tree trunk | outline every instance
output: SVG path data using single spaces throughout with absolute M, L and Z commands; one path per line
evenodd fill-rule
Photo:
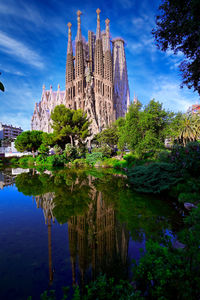
M 32 150 L 33 158 L 35 158 L 35 153 L 33 148 Z
M 71 146 L 73 146 L 73 139 L 71 135 L 70 136 L 71 142 Z

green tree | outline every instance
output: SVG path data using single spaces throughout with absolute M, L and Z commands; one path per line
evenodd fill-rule
M 114 148 L 115 145 L 117 145 L 119 137 L 117 124 L 112 124 L 111 126 L 105 129 L 101 132 L 97 134 L 96 135 L 94 138 L 98 143 L 100 146 L 107 145 L 112 148 Z
M 157 43 L 158 48 L 159 48 L 163 51 L 170 49 L 176 54 L 180 51 L 185 55 L 185 59 L 181 63 L 179 66 L 180 70 L 182 73 L 182 85 L 187 85 L 189 89 L 192 88 L 200 94 L 200 40 L 199 36 L 200 30 L 200 20 L 199 16 L 200 8 L 200 0 L 163 0 L 159 8 L 160 13 L 157 17 L 156 22 L 157 27 L 153 30 L 153 34 Z
M 20 135 L 18 135 L 15 141 L 15 146 L 17 150 L 21 152 L 28 151 L 32 151 L 33 155 L 33 157 L 35 157 L 35 153 L 41 145 L 42 143 L 42 135 L 43 133 L 44 132 L 35 130 L 29 131 L 30 130 L 22 132 Z
M 65 107 L 66 106 L 62 104 L 55 107 L 54 111 L 51 114 L 51 118 L 53 122 L 52 127 L 54 131 L 54 137 L 57 144 L 62 147 L 63 151 L 64 149 L 66 144 L 70 142 L 73 147 L 75 143 L 82 144 L 86 139 L 86 138 L 90 136 L 89 127 L 90 123 L 88 119 L 87 118 L 87 114 L 85 113 L 81 110 L 80 109 L 76 110 L 69 109 Z

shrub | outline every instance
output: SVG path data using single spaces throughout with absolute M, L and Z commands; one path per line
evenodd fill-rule
M 86 159 L 82 158 L 83 159 L 76 159 L 72 162 L 72 166 L 76 167 L 77 168 L 81 167 L 79 168 L 87 167 Z
M 55 154 L 57 155 L 62 154 L 62 150 L 60 146 L 59 145 L 55 145 L 53 149 Z
M 129 167 L 133 166 L 136 162 L 137 160 L 133 154 L 127 154 L 123 156 L 123 159 L 127 162 L 127 166 Z
M 10 163 L 14 165 L 19 163 L 17 162 L 19 161 L 17 157 L 13 157 L 10 159 Z
M 33 157 L 31 156 L 24 156 L 19 159 L 19 164 L 23 166 L 32 165 L 34 165 L 34 161 L 35 161 Z
M 64 166 L 67 161 L 64 155 L 53 155 L 48 157 L 47 156 L 46 163 L 46 164 L 54 167 L 60 166 Z
M 133 272 L 133 278 L 136 282 L 136 289 L 141 291 L 143 296 L 144 294 L 146 299 L 198 299 L 200 294 L 200 256 L 199 251 L 200 229 L 200 206 L 197 209 L 193 210 L 185 220 L 186 228 L 178 234 L 178 239 L 184 245 L 184 249 L 175 249 L 172 245 L 170 241 L 163 241 L 163 245 L 161 245 L 157 242 L 150 240 L 146 243 L 146 253 L 140 260 L 139 265 L 135 265 Z
M 183 146 L 177 145 L 173 147 L 170 157 L 171 162 L 175 164 L 176 168 L 185 171 L 189 172 L 192 175 L 199 175 L 200 165 L 200 144 L 197 142 L 189 142 L 185 147 Z
M 150 193 L 159 193 L 165 190 L 167 190 L 172 186 L 179 182 L 181 180 L 179 175 L 180 175 L 174 167 L 173 164 L 161 163 L 151 163 L 150 165 L 146 166 L 138 166 L 133 169 L 128 171 L 128 175 L 130 183 L 133 185 L 133 189 L 139 192 Z
M 93 166 L 97 161 L 99 161 L 103 160 L 103 156 L 102 152 L 94 152 L 90 154 L 86 154 L 86 163 Z
M 192 202 L 194 203 L 200 201 L 200 184 L 199 179 L 191 178 L 184 180 L 184 183 L 179 183 L 171 189 L 170 195 L 175 196 L 177 199 L 178 197 L 179 202 L 183 203 L 188 202 Z
M 68 161 L 72 161 L 77 158 L 78 155 L 76 147 L 75 147 L 68 143 L 67 145 L 66 143 L 65 149 L 63 154 L 64 154 Z
M 92 153 L 97 153 L 95 152 L 102 153 L 103 157 L 107 157 L 107 158 L 111 157 L 112 150 L 108 145 L 104 145 L 101 147 L 92 149 Z

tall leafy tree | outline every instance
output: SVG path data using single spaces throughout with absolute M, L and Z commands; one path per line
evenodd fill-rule
M 69 109 L 65 107 L 66 106 L 62 104 L 57 106 L 56 106 L 52 113 L 51 114 L 51 118 L 53 122 L 52 125 L 55 140 L 64 150 L 66 144 L 70 142 L 73 147 L 75 143 L 82 144 L 86 139 L 86 138 L 90 136 L 90 132 L 89 128 L 90 122 L 87 117 L 87 114 L 85 113 L 81 110 L 80 109 L 76 110 Z
M 35 153 L 41 145 L 42 143 L 42 135 L 43 133 L 44 132 L 35 130 L 29 131 L 30 130 L 22 132 L 20 135 L 18 135 L 15 141 L 15 145 L 16 149 L 20 152 L 29 151 L 33 153 L 33 157 L 35 157 Z
M 156 27 L 153 31 L 153 34 L 157 43 L 157 46 L 163 51 L 170 49 L 176 53 L 180 51 L 185 55 L 185 59 L 181 63 L 179 67 L 182 74 L 182 85 L 186 85 L 190 88 L 192 88 L 200 94 L 200 20 L 199 16 L 200 12 L 200 0 L 162 0 L 162 3 L 159 8 L 160 12 L 156 19 Z
M 117 145 L 119 137 L 118 128 L 116 124 L 112 124 L 111 126 L 105 129 L 101 132 L 96 135 L 94 139 L 102 146 L 103 145 L 107 145 L 112 148 L 114 148 L 115 145 Z

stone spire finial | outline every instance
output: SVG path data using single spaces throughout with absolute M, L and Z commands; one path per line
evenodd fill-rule
M 43 90 L 45 90 L 45 85 L 43 83 Z
M 67 24 L 68 28 L 68 41 L 67 54 L 70 53 L 72 53 L 72 44 L 71 33 L 71 29 L 72 25 L 70 22 Z
M 53 87 L 51 86 L 53 85 L 50 85 L 50 89 L 51 91 Z
M 110 32 L 109 25 L 110 21 L 108 18 L 105 20 L 106 28 L 106 47 L 105 51 L 110 50 Z
M 58 84 L 58 90 L 60 90 L 60 84 Z
M 96 38 L 97 40 L 101 38 L 100 22 L 100 14 L 101 10 L 99 8 L 96 10 L 97 16 L 97 23 Z
M 77 41 L 80 41 L 82 37 L 81 34 L 81 20 L 80 15 L 81 17 L 82 13 L 79 9 L 77 12 L 77 27 L 78 25 L 77 30 Z

